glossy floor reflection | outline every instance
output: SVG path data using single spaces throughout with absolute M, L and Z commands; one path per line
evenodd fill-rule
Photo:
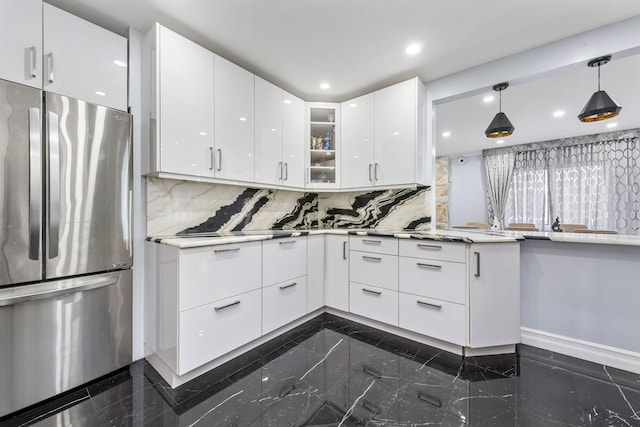
M 56 399 L 0 421 L 0 425 L 77 426 L 301 426 L 415 426 L 419 425 L 472 426 L 640 426 L 640 376 L 526 346 L 519 347 L 519 356 L 498 356 L 466 359 L 330 315 L 323 315 L 176 389 L 170 389 L 148 363 L 141 361 L 109 377 Z

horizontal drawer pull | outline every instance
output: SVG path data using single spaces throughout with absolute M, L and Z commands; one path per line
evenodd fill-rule
M 417 247 L 421 249 L 425 249 L 440 250 L 442 249 L 442 246 L 440 245 L 419 244 L 418 244 L 417 243 Z
M 231 307 L 239 305 L 241 301 L 239 300 L 237 300 L 233 302 L 222 306 L 216 307 L 214 307 L 215 311 L 223 310 Z
M 378 415 L 381 413 L 381 410 L 378 408 L 371 402 L 367 400 L 364 400 L 362 404 L 363 409 L 375 414 Z
M 442 269 L 442 265 L 429 264 L 423 263 L 419 263 L 418 261 L 417 266 L 420 267 L 425 268 L 438 270 Z
M 417 303 L 420 305 L 431 308 L 439 310 L 442 309 L 442 306 L 437 304 L 434 304 L 423 301 L 417 300 Z
M 362 258 L 365 260 L 374 261 L 378 262 L 382 261 L 382 259 L 381 257 L 377 257 L 365 256 L 363 254 Z
M 375 291 L 364 288 L 362 288 L 362 290 L 363 292 L 379 296 L 383 293 L 380 291 Z
M 240 248 L 229 248 L 227 249 L 215 249 L 214 252 L 215 253 L 235 252 L 236 252 L 240 250 Z
M 441 401 L 434 397 L 429 396 L 419 392 L 417 396 L 418 399 L 427 403 L 432 406 L 439 408 L 443 406 L 442 405 Z
M 291 283 L 286 285 L 280 286 L 279 287 L 280 290 L 282 290 L 293 287 L 297 285 L 297 282 L 293 282 Z
M 297 242 L 294 240 L 290 240 L 292 241 L 280 241 L 279 244 L 281 245 L 285 245 L 294 244 Z
M 368 244 L 373 244 L 378 245 L 382 243 L 382 242 L 383 241 L 379 240 L 363 239 L 362 242 Z

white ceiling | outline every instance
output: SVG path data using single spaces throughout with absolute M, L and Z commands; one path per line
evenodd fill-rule
M 632 0 L 548 0 L 525 1 L 502 0 L 431 0 L 74 0 L 45 0 L 49 3 L 124 35 L 129 27 L 145 32 L 157 21 L 308 101 L 342 101 L 417 75 L 425 82 L 462 70 L 640 14 L 640 1 Z M 595 71 L 586 67 L 572 74 L 559 75 L 509 88 L 503 95 L 503 109 L 516 127 L 515 133 L 506 139 L 504 143 L 523 143 L 583 133 L 597 133 L 607 122 L 583 125 L 575 117 L 596 87 Z M 447 127 L 453 135 L 445 142 L 438 136 L 437 147 L 438 155 L 477 152 L 492 145 L 483 132 L 497 110 L 497 104 L 485 105 L 475 97 L 437 106 L 438 129 Z M 638 90 L 638 59 L 615 60 L 602 68 L 603 87 L 623 108 L 619 121 L 619 129 L 639 126 L 640 114 Z M 628 61 L 636 78 L 616 77 L 616 67 Z M 415 56 L 408 56 L 404 50 L 409 42 L 421 43 L 423 50 Z M 555 108 L 565 108 L 566 114 L 562 120 L 549 121 L 548 117 Z M 323 90 L 318 86 L 323 82 L 331 83 L 331 89 Z

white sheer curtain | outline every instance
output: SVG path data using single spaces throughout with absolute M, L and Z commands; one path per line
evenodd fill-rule
M 622 234 L 640 234 L 640 145 L 637 135 L 581 144 L 560 144 L 556 146 L 545 146 L 531 150 L 515 152 L 515 159 L 513 177 L 505 208 L 505 222 L 524 222 L 533 223 L 540 229 L 549 229 L 557 216 L 561 223 L 583 224 L 590 228 L 615 230 Z
M 514 167 L 515 153 L 507 153 L 485 156 L 485 166 L 487 178 L 487 190 L 490 207 L 490 218 L 492 222 L 496 217 L 499 221 L 501 229 L 503 225 L 504 211 L 510 188 Z

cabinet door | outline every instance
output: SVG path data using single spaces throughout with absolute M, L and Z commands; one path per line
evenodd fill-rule
M 214 122 L 214 54 L 189 40 L 165 28 L 158 25 L 157 41 L 158 69 L 159 128 L 158 136 L 160 171 L 197 176 L 213 176 Z
M 470 244 L 469 313 L 469 323 L 470 327 L 469 344 L 471 348 L 512 344 L 518 343 L 520 339 L 520 248 L 519 243 L 500 243 L 492 244 Z
M 219 178 L 242 181 L 254 181 L 254 75 L 234 64 L 216 55 L 215 60 L 215 143 L 216 157 L 215 176 Z
M 398 326 L 398 292 L 383 288 L 351 282 L 350 285 L 350 312 L 371 319 L 396 326 Z
M 326 235 L 325 249 L 325 279 L 325 302 L 327 306 L 333 308 L 347 312 L 349 308 L 349 241 L 348 236 Z
M 127 39 L 52 6 L 44 2 L 43 6 L 44 74 L 44 89 L 93 103 L 121 110 L 127 110 Z
M 290 187 L 300 188 L 304 188 L 304 179 L 305 129 L 305 106 L 304 101 L 288 93 L 283 91 L 283 98 L 282 102 L 283 108 L 283 143 L 282 160 L 284 165 L 283 180 L 283 184 Z
M 415 183 L 415 156 L 417 97 L 417 79 L 412 79 L 375 92 L 375 168 L 376 184 L 381 185 L 391 185 Z
M 284 168 L 282 159 L 283 115 L 282 90 L 276 86 L 258 77 L 255 77 L 255 182 L 269 184 L 282 184 Z
M 263 259 L 263 287 L 288 280 L 296 277 L 305 276 L 307 273 L 307 237 L 299 237 L 297 238 L 281 238 L 267 241 L 263 241 L 263 249 L 262 253 Z
M 305 315 L 306 313 L 307 288 L 306 277 L 303 276 L 267 287 L 263 289 L 263 327 L 262 334 L 266 334 Z
M 308 236 L 307 241 L 307 313 L 317 310 L 325 305 L 324 279 L 325 255 L 325 235 L 318 235 L 316 236 Z
M 2 41 L 0 45 L 0 78 L 3 79 L 38 88 L 42 88 L 42 4 L 41 0 L 3 0 L 0 16 L 0 37 Z
M 347 188 L 367 187 L 375 185 L 374 156 L 374 94 L 368 94 L 358 98 L 342 103 L 341 110 L 342 119 L 341 126 L 341 153 L 342 165 L 341 188 Z

